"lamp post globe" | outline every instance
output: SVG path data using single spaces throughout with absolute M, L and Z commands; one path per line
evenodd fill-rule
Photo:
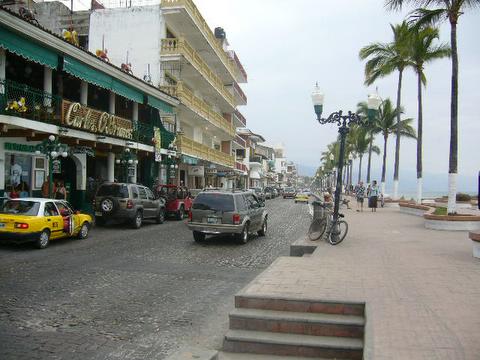
M 314 88 L 313 93 L 312 91 L 311 97 L 314 108 L 314 110 L 318 117 L 320 117 L 323 111 L 324 95 L 321 91 L 317 83 Z
M 382 102 L 382 99 L 376 94 L 369 94 L 368 97 L 367 101 L 368 113 L 368 117 L 369 121 L 373 121 L 376 116 L 377 113 Z
M 62 155 L 63 158 L 66 158 L 68 155 L 69 154 L 65 151 L 63 151 L 61 155 Z
M 131 159 L 129 159 L 128 162 L 128 164 L 133 164 L 133 160 Z
M 55 151 L 51 151 L 50 155 L 52 159 L 53 158 L 56 158 L 58 155 L 59 154 Z
M 50 142 L 54 142 L 55 140 L 55 136 L 54 135 L 50 135 L 48 138 Z
M 116 159 L 115 162 L 116 164 L 120 164 L 120 159 Z

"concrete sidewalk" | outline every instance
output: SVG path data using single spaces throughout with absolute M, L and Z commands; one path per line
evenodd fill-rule
M 353 210 L 344 210 L 350 229 L 344 242 L 335 247 L 322 242 L 310 257 L 280 257 L 241 292 L 247 294 L 345 301 L 366 301 L 366 320 L 365 359 L 480 359 L 480 261 L 472 257 L 472 245 L 466 232 L 456 232 L 425 230 L 423 218 L 399 213 L 396 208 L 384 208 L 375 213 L 368 211 L 359 214 Z

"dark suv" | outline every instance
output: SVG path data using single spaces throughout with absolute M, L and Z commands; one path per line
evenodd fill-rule
M 158 223 L 163 223 L 165 218 L 165 202 L 163 198 L 156 198 L 151 190 L 147 187 L 138 184 L 120 183 L 103 183 L 98 189 L 94 200 L 95 222 L 98 225 L 103 225 L 110 219 L 129 221 L 134 229 L 140 228 L 144 219 L 154 219 Z
M 254 193 L 250 191 L 237 191 L 233 192 L 229 191 L 210 190 L 199 193 L 194 200 L 187 225 L 193 232 L 194 240 L 198 242 L 205 240 L 206 235 L 213 234 L 230 234 L 235 236 L 237 240 L 243 244 L 247 243 L 249 235 L 256 232 L 259 236 L 265 236 L 267 231 L 267 226 L 268 214 L 265 208 L 264 202 L 260 201 Z

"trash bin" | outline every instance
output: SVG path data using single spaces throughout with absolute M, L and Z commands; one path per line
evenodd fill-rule
M 313 210 L 313 219 L 319 219 L 323 217 L 325 209 L 324 210 L 323 203 L 320 201 L 316 200 L 312 202 Z

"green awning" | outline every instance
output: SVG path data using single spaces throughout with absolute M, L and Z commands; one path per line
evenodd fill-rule
M 138 103 L 143 103 L 143 93 L 106 74 L 80 62 L 68 56 L 64 56 L 64 70 L 70 74 L 87 82 L 109 90 L 119 95 Z
M 33 41 L 3 27 L 0 27 L 0 47 L 5 49 L 29 60 L 49 67 L 56 70 L 58 63 L 58 57 L 56 52 L 33 42 Z
M 158 109 L 162 112 L 165 113 L 173 113 L 173 107 L 165 102 L 156 98 L 152 96 L 148 95 L 148 105 L 149 105 Z

